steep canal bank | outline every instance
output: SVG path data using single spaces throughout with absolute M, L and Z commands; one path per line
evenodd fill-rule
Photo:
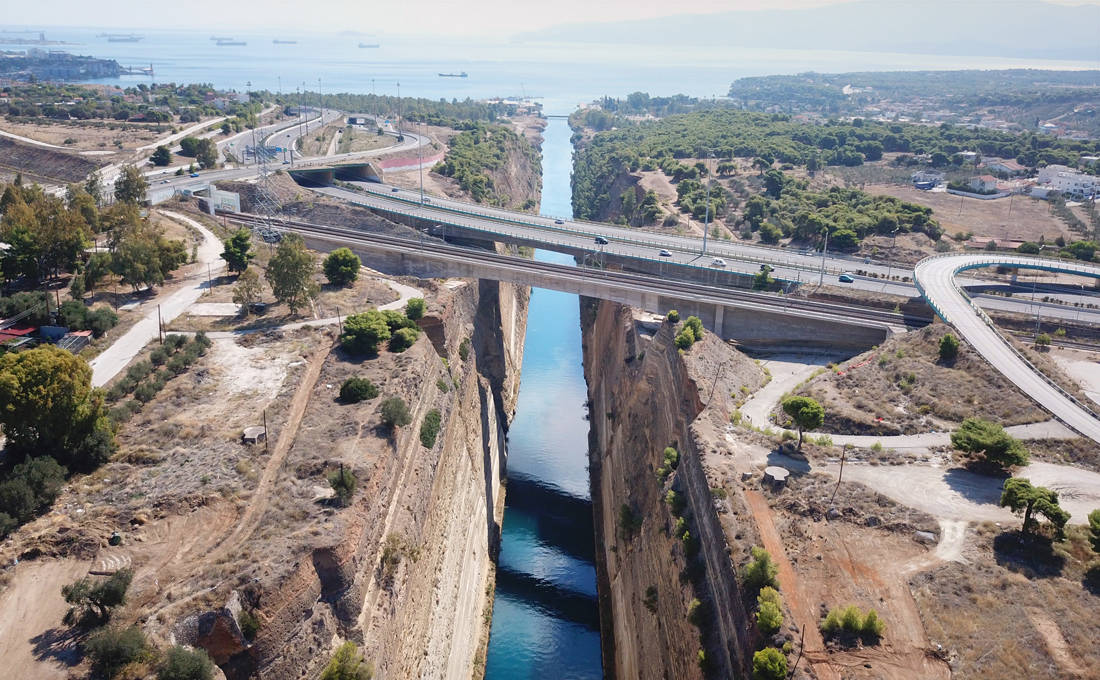
M 486 675 L 491 680 L 518 680 L 526 678 L 601 679 L 600 633 L 595 576 L 593 530 L 587 466 L 588 456 L 587 389 L 583 373 L 578 296 L 535 288 L 532 292 L 517 410 L 509 433 L 506 500 Z M 552 120 L 544 133 L 542 213 L 561 216 L 571 216 L 571 133 L 565 120 Z M 570 257 L 538 250 L 536 259 L 571 263 Z

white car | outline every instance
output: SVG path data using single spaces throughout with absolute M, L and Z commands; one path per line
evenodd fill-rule
M 724 259 L 720 258 L 714 258 L 711 263 L 711 266 L 718 267 L 725 267 L 726 263 Z

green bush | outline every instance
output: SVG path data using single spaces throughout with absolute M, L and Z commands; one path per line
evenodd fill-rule
M 157 671 L 157 680 L 211 680 L 213 676 L 214 663 L 204 649 L 190 650 L 177 645 L 169 648 Z
M 629 505 L 624 503 L 620 505 L 619 516 L 619 527 L 622 537 L 626 540 L 631 540 L 641 527 L 643 519 L 640 514 L 636 513 Z
M 436 384 L 437 388 L 440 392 L 445 393 L 449 392 L 450 388 L 450 384 L 443 378 L 441 377 L 437 379 Z
M 107 678 L 112 678 L 124 667 L 130 663 L 144 658 L 149 654 L 145 637 L 138 627 L 117 628 L 112 626 L 103 628 L 91 634 L 84 643 L 84 652 L 91 660 L 93 670 Z
M 357 479 L 355 474 L 348 468 L 341 464 L 339 468 L 329 473 L 327 477 L 330 485 L 335 493 L 335 500 L 340 507 L 345 507 L 349 505 L 357 484 Z
M 339 339 L 342 346 L 345 350 L 355 354 L 375 354 L 380 344 L 391 339 L 391 330 L 382 313 L 377 310 L 370 310 L 360 314 L 351 315 L 345 319 L 342 332 Z
M 62 587 L 62 594 L 64 601 L 72 606 L 65 617 L 65 622 L 69 624 L 80 622 L 94 621 L 103 622 L 107 620 L 114 609 L 125 603 L 126 594 L 132 579 L 133 572 L 127 568 L 116 572 L 104 580 L 96 580 L 86 577 Z
M 402 427 L 411 423 L 411 415 L 404 400 L 398 397 L 392 397 L 382 402 L 380 410 L 382 422 L 386 425 L 392 428 Z
M 155 366 L 161 366 L 169 359 L 169 352 L 162 346 L 154 349 L 151 353 L 149 358 L 151 363 Z
M 755 653 L 753 657 L 753 667 L 752 676 L 753 680 L 783 680 L 787 677 L 788 667 L 786 658 L 779 649 L 768 647 Z
M 143 403 L 147 403 L 153 399 L 157 395 L 157 390 L 152 382 L 148 381 L 140 384 L 134 391 L 134 395 L 135 399 Z
M 340 400 L 346 403 L 357 403 L 377 397 L 379 393 L 378 388 L 370 380 L 365 378 L 352 377 L 345 380 L 342 384 L 340 390 Z
M 957 359 L 960 341 L 951 333 L 947 333 L 941 339 L 939 346 L 939 357 L 942 362 L 947 363 L 952 363 Z
M 678 310 L 673 309 L 668 312 L 666 316 L 666 320 L 671 323 L 679 323 L 680 317 Z
M 819 627 L 827 637 L 843 637 L 849 642 L 858 637 L 868 644 L 876 644 L 881 637 L 886 626 L 873 608 L 864 615 L 859 608 L 853 605 L 842 608 L 831 609 Z
M 981 458 L 985 462 L 1002 469 L 1014 466 L 1025 466 L 1029 459 L 1029 453 L 1020 441 L 1011 436 L 997 423 L 976 418 L 966 418 L 958 429 L 950 435 L 953 447 Z
M 756 623 L 759 630 L 764 636 L 768 636 L 772 635 L 778 631 L 782 625 L 784 619 L 780 608 L 775 604 L 771 602 L 762 602 L 756 614 Z
M 406 303 L 405 314 L 410 320 L 416 321 L 423 317 L 425 310 L 425 300 L 422 298 L 412 298 Z
M 694 334 L 690 328 L 685 327 L 675 336 L 675 343 L 678 348 L 682 350 L 687 350 L 694 344 L 695 340 Z
M 260 621 L 253 613 L 246 609 L 241 608 L 237 618 L 239 626 L 246 640 L 250 641 L 254 640 L 260 628 Z
M 776 578 L 778 570 L 770 555 L 764 548 L 753 546 L 751 550 L 752 560 L 743 570 L 743 581 L 747 589 L 751 592 L 756 592 L 766 586 L 777 588 L 778 584 Z
M 164 346 L 168 348 L 170 351 L 174 351 L 180 348 L 187 342 L 187 338 L 185 336 L 177 334 L 170 334 L 164 337 Z
M 373 673 L 372 665 L 363 659 L 357 646 L 354 642 L 347 641 L 341 645 L 321 673 L 320 680 L 370 680 Z
M 674 447 L 665 447 L 663 454 L 663 463 L 658 469 L 657 474 L 662 481 L 678 466 L 679 458 L 679 453 Z
M 686 502 L 683 497 L 673 490 L 670 489 L 665 496 L 665 501 L 673 515 L 679 516 L 682 513 L 686 506 Z
M 695 341 L 701 340 L 704 336 L 704 328 L 700 319 L 695 316 L 689 316 L 684 323 L 685 327 L 692 329 L 693 336 Z
M 470 351 L 471 347 L 471 343 L 469 338 L 464 338 L 460 344 L 459 349 L 459 353 L 460 359 L 464 361 L 468 358 Z
M 391 352 L 400 353 L 412 346 L 416 341 L 418 337 L 418 332 L 415 328 L 403 327 L 394 331 L 389 342 L 389 349 Z
M 879 617 L 875 610 L 871 609 L 866 614 L 861 625 L 861 634 L 866 641 L 872 641 L 881 638 L 885 628 L 885 624 Z
M 688 619 L 691 624 L 698 628 L 702 628 L 706 624 L 705 608 L 699 599 L 694 598 L 689 602 L 688 609 Z
M 441 412 L 437 409 L 431 409 L 425 416 L 420 429 L 420 440 L 423 446 L 430 449 L 434 447 L 441 423 Z
M 344 246 L 331 252 L 323 261 L 323 270 L 330 283 L 337 286 L 345 286 L 357 280 L 361 263 L 358 257 L 349 249 Z

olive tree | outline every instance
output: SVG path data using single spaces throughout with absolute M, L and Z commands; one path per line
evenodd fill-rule
M 319 294 L 319 287 L 313 279 L 314 267 L 314 256 L 306 247 L 301 235 L 290 233 L 284 235 L 274 255 L 269 262 L 266 273 L 266 277 L 276 299 L 286 304 L 294 314 Z
M 801 451 L 802 447 L 804 430 L 812 430 L 821 426 L 824 421 L 824 409 L 814 398 L 803 396 L 791 396 L 782 402 L 783 411 L 792 419 L 798 430 L 798 450 Z

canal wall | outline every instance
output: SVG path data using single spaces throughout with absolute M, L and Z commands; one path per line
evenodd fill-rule
M 720 486 L 708 458 L 729 423 L 730 393 L 757 389 L 766 379 L 762 369 L 709 332 L 685 353 L 675 347 L 676 326 L 615 303 L 584 298 L 582 305 L 584 364 L 590 399 L 590 465 L 605 671 L 613 678 L 745 678 L 756 639 L 736 575 L 736 566 L 745 563 L 756 533 L 739 498 L 714 498 L 710 488 Z M 662 473 L 665 447 L 674 447 L 680 456 L 675 468 Z

